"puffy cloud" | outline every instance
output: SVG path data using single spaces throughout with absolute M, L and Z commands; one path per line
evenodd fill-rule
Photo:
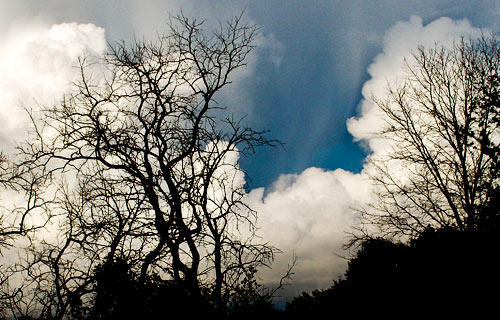
M 293 284 L 286 295 L 292 295 L 300 291 L 329 286 L 335 278 L 345 270 L 346 260 L 338 256 L 345 255 L 341 248 L 346 239 L 346 233 L 356 221 L 355 206 L 370 199 L 370 190 L 365 173 L 370 169 L 366 166 L 362 173 L 355 174 L 342 170 L 328 171 L 317 168 L 310 168 L 299 174 L 281 176 L 271 190 L 255 189 L 249 193 L 248 202 L 258 212 L 262 238 L 284 251 L 277 258 L 272 269 L 263 270 L 262 277 L 265 283 L 273 285 L 285 271 L 294 252 L 298 258 Z M 10 29 L 9 33 L 1 36 L 0 53 L 0 145 L 1 149 L 11 149 L 13 140 L 20 137 L 26 124 L 25 112 L 19 107 L 24 104 L 32 106 L 35 100 L 42 104 L 50 103 L 68 88 L 69 83 L 77 74 L 75 67 L 78 56 L 86 52 L 100 54 L 106 49 L 104 30 L 92 24 L 67 23 L 49 27 L 41 25 L 29 25 L 20 29 Z M 366 143 L 375 157 L 389 146 L 385 141 L 377 140 L 372 133 L 383 124 L 383 120 L 370 99 L 372 95 L 383 95 L 387 82 L 400 75 L 403 59 L 419 45 L 432 45 L 436 42 L 449 43 L 461 35 L 469 35 L 479 32 L 466 20 L 454 21 L 444 17 L 424 26 L 420 17 L 414 16 L 408 21 L 398 22 L 386 33 L 383 52 L 378 55 L 368 69 L 371 79 L 364 84 L 362 92 L 364 99 L 360 104 L 359 115 L 348 120 L 348 129 L 355 139 Z M 140 39 L 144 33 L 161 30 L 168 17 L 168 9 L 179 6 L 181 2 L 169 1 L 163 11 L 154 6 L 135 6 L 130 2 L 124 6 L 127 15 L 120 15 L 121 24 L 115 23 L 115 34 L 124 37 L 118 31 L 131 21 Z M 271 34 L 258 39 L 258 44 L 266 46 L 264 53 L 278 67 L 285 48 Z M 238 86 L 239 80 L 252 75 L 252 65 L 259 56 L 253 55 L 250 59 L 250 67 L 239 72 L 235 80 L 236 88 L 224 94 L 228 101 L 236 105 L 248 98 Z M 208 6 L 194 6 L 189 6 L 186 13 L 189 17 L 198 8 L 213 8 Z M 224 12 L 227 17 L 239 12 L 237 8 L 229 7 Z M 218 8 L 202 14 L 214 16 Z M 152 20 L 156 23 L 161 20 L 162 25 L 153 28 Z M 98 7 L 110 8 L 98 1 Z M 151 12 L 159 16 L 151 20 Z
M 286 295 L 292 295 L 304 290 L 329 287 L 332 281 L 342 274 L 346 266 L 346 260 L 339 257 L 346 254 L 342 248 L 346 241 L 347 232 L 355 223 L 356 215 L 352 209 L 356 202 L 369 196 L 365 177 L 360 174 L 354 174 L 340 169 L 329 171 L 312 167 L 299 174 L 293 175 L 283 175 L 275 183 L 271 191 L 265 194 L 263 189 L 253 189 L 249 196 L 249 203 L 258 213 L 261 236 L 284 252 L 278 256 L 271 270 L 262 270 L 263 282 L 272 286 L 286 272 L 287 266 L 291 261 L 293 253 L 297 256 L 298 263 L 294 270 L 294 277 L 292 287 L 288 289 Z
M 84 55 L 102 54 L 106 48 L 106 42 L 103 29 L 92 24 L 63 23 L 49 27 L 32 25 L 21 29 L 13 30 L 5 36 L 0 47 L 0 96 L 2 100 L 0 107 L 0 145 L 3 150 L 11 149 L 15 140 L 23 137 L 26 133 L 25 127 L 28 121 L 24 106 L 35 107 L 39 105 L 50 104 L 61 97 L 78 74 L 78 58 Z
M 50 94 L 47 90 L 53 89 L 53 95 L 60 97 L 61 88 L 71 77 L 65 72 L 71 70 L 72 64 L 64 62 L 75 57 L 71 53 L 77 51 L 79 44 L 89 50 L 99 51 L 105 49 L 104 34 L 98 36 L 95 32 L 104 33 L 104 29 L 95 27 L 96 30 L 81 30 L 84 25 L 68 24 L 60 23 L 67 21 L 85 21 L 104 27 L 110 43 L 123 39 L 130 44 L 136 39 L 154 40 L 158 35 L 168 30 L 167 24 L 172 16 L 182 11 L 188 17 L 196 17 L 200 21 L 204 20 L 204 28 L 208 31 L 221 27 L 219 23 L 235 17 L 241 13 L 244 3 L 224 0 L 219 2 L 183 0 L 152 1 L 147 4 L 130 0 L 118 1 L 114 0 L 106 1 L 89 0 L 82 4 L 49 0 L 43 2 L 32 0 L 24 0 L 0 4 L 0 59 L 0 78 L 4 76 L 3 68 L 13 62 L 34 74 L 34 78 L 22 71 L 19 76 L 24 75 L 20 81 L 22 87 L 29 86 L 31 90 L 20 90 L 16 85 L 12 87 L 12 79 L 0 80 L 2 100 L 8 100 L 8 105 L 19 105 L 26 102 L 34 91 L 38 102 L 42 101 L 43 92 Z M 233 84 L 225 88 L 217 98 L 221 105 L 229 107 L 239 116 L 251 114 L 254 102 L 245 80 L 254 75 L 257 60 L 264 60 L 278 66 L 285 49 L 272 34 L 261 32 L 254 43 L 259 47 L 252 51 L 247 60 L 248 64 L 233 73 L 231 79 Z M 18 109 L 6 120 L 0 120 L 1 127 L 10 126 L 9 133 L 0 130 L 0 147 L 5 148 L 6 143 L 11 147 L 12 133 L 24 126 L 25 119 L 21 121 L 15 120 L 24 115 L 24 111 Z M 68 37 L 64 42 L 65 57 L 61 57 L 61 52 L 47 43 L 54 42 L 57 31 L 46 27 L 54 24 L 56 29 L 66 29 L 63 33 Z M 62 65 L 68 67 L 63 70 L 51 69 L 48 73 L 41 67 L 27 62 L 37 60 L 36 56 L 40 56 L 40 64 L 44 59 L 51 58 L 58 66 Z M 249 14 L 243 14 L 244 23 L 254 24 Z M 1 106 L 0 115 L 5 115 L 5 111 L 11 107 Z M 36 46 L 33 41 L 42 46 L 41 51 L 37 52 Z M 24 47 L 31 45 L 34 56 Z M 73 37 L 65 32 L 73 28 Z M 83 37 L 76 42 L 78 36 Z
M 383 97 L 386 92 L 387 84 L 396 82 L 403 74 L 404 59 L 411 59 L 411 54 L 420 46 L 430 47 L 437 43 L 444 45 L 449 45 L 462 36 L 474 36 L 479 34 L 480 30 L 471 26 L 467 19 L 455 21 L 445 17 L 436 20 L 424 26 L 421 18 L 417 16 L 411 16 L 409 21 L 398 22 L 385 34 L 383 51 L 375 57 L 373 62 L 368 68 L 368 72 L 371 78 L 363 85 L 362 91 L 363 99 L 360 104 L 359 115 L 348 120 L 347 124 L 348 130 L 357 141 L 362 141 L 376 154 L 382 152 L 391 146 L 388 142 L 378 139 L 374 134 L 385 124 L 383 116 L 372 101 L 372 97 Z
M 264 282 L 270 283 L 272 279 L 278 279 L 285 271 L 293 253 L 297 255 L 298 261 L 292 286 L 285 295 L 290 296 L 304 290 L 329 287 L 333 280 L 343 273 L 347 265 L 342 248 L 346 241 L 346 234 L 356 222 L 357 214 L 353 208 L 374 200 L 368 177 L 371 167 L 366 162 L 361 173 L 356 174 L 342 170 L 328 171 L 316 168 L 309 168 L 299 174 L 291 175 L 282 175 L 266 195 L 263 189 L 253 190 L 250 194 L 251 203 L 258 213 L 262 236 L 282 250 L 283 254 L 278 256 L 271 270 L 264 270 L 262 274 Z M 424 26 L 420 17 L 413 16 L 407 21 L 397 23 L 385 34 L 383 51 L 373 61 L 368 70 L 371 77 L 362 88 L 363 99 L 360 104 L 359 115 L 347 121 L 348 129 L 355 140 L 364 142 L 371 152 L 370 158 L 383 155 L 391 146 L 389 142 L 377 137 L 373 134 L 384 124 L 383 116 L 370 99 L 374 96 L 382 96 L 385 92 L 387 83 L 395 81 L 403 74 L 402 67 L 405 58 L 411 57 L 411 52 L 421 46 L 432 46 L 436 43 L 447 45 L 463 36 L 474 36 L 479 34 L 480 30 L 472 27 L 467 20 L 454 21 L 448 18 L 440 18 Z
M 37 24 L 27 25 L 22 28 L 12 29 L 8 32 L 1 35 L 0 54 L 0 150 L 10 156 L 16 143 L 20 140 L 26 138 L 29 119 L 24 107 L 37 111 L 39 105 L 48 105 L 61 98 L 62 94 L 69 88 L 70 84 L 78 75 L 77 65 L 79 57 L 86 54 L 90 55 L 103 53 L 106 48 L 106 43 L 103 29 L 91 24 L 64 23 L 50 26 Z M 25 207 L 24 194 L 13 191 L 0 190 L 0 199 L 2 203 L 0 210 L 0 217 L 4 224 L 16 225 L 19 217 L 12 214 L 16 209 Z M 7 250 L 3 249 L 2 256 L 6 261 L 15 260 L 17 256 L 17 250 Z M 37 224 L 36 220 L 42 217 L 34 217 L 29 223 Z M 22 241 L 17 244 L 21 246 L 28 244 Z M 46 234 L 51 235 L 48 230 Z

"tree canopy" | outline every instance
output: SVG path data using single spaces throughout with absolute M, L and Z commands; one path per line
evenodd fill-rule
M 411 58 L 405 61 L 404 76 L 397 82 L 389 83 L 386 95 L 373 98 L 387 124 L 378 133 L 391 147 L 387 154 L 370 158 L 370 163 L 375 169 L 371 177 L 376 186 L 377 200 L 362 210 L 365 231 L 392 237 L 417 236 L 429 228 L 451 227 L 458 230 L 472 230 L 489 227 L 482 223 L 487 217 L 483 208 L 490 202 L 498 187 L 499 178 L 500 126 L 500 44 L 498 35 L 493 34 L 474 39 L 462 39 L 454 43 L 451 47 L 438 44 L 431 48 L 420 47 Z
M 253 275 L 255 268 L 270 263 L 277 249 L 255 238 L 256 213 L 244 203 L 246 176 L 239 166 L 239 156 L 251 153 L 259 146 L 276 144 L 261 132 L 247 127 L 227 109 L 216 102 L 217 93 L 231 83 L 231 74 L 244 65 L 258 31 L 255 26 L 244 23 L 239 15 L 210 33 L 204 31 L 202 22 L 179 15 L 170 22 L 169 29 L 154 42 L 138 41 L 132 44 L 116 43 L 104 57 L 84 57 L 79 61 L 80 78 L 58 104 L 43 107 L 39 113 L 30 113 L 34 128 L 28 141 L 21 145 L 16 164 L 20 173 L 39 176 L 50 185 L 56 186 L 55 197 L 48 208 L 52 215 L 51 224 L 59 226 L 57 235 L 41 241 L 34 238 L 20 263 L 9 270 L 13 277 L 23 277 L 20 287 L 12 283 L 9 310 L 14 313 L 61 319 L 76 308 L 83 310 L 96 294 L 96 311 L 109 297 L 108 284 L 99 280 L 111 270 L 124 275 L 123 287 L 135 283 L 146 285 L 153 278 L 159 278 L 153 284 L 164 289 L 166 281 L 197 301 L 208 298 L 222 313 L 245 277 Z

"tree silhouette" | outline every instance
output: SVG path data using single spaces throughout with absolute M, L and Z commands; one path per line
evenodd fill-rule
M 383 316 L 387 318 L 399 318 L 403 316 L 426 316 L 430 315 L 451 316 L 467 314 L 478 316 L 490 314 L 496 310 L 496 289 L 500 283 L 498 251 L 500 244 L 500 237 L 497 232 L 473 231 L 459 231 L 452 228 L 435 229 L 429 228 L 418 237 L 407 243 L 395 243 L 386 239 L 365 239 L 354 256 L 349 261 L 348 268 L 343 278 L 337 280 L 331 288 L 305 293 L 296 297 L 286 305 L 285 318 L 301 319 L 307 316 L 319 316 L 330 314 L 341 317 Z
M 450 227 L 460 230 L 476 230 L 484 220 L 482 207 L 486 205 L 492 197 L 499 179 L 499 146 L 497 137 L 499 130 L 500 94 L 500 44 L 498 35 L 493 34 L 470 40 L 462 39 L 449 48 L 440 45 L 430 48 L 420 48 L 405 64 L 405 77 L 398 82 L 389 84 L 386 96 L 375 97 L 374 101 L 386 120 L 386 125 L 379 133 L 381 137 L 391 142 L 392 150 L 385 155 L 371 158 L 371 163 L 376 170 L 371 177 L 377 188 L 378 201 L 363 209 L 364 224 L 360 228 L 368 233 L 389 237 L 416 237 L 430 226 L 436 229 Z
M 133 273 L 126 261 L 119 260 L 97 267 L 94 273 L 95 289 L 95 295 L 91 304 L 91 308 L 87 312 L 87 319 L 118 319 L 129 318 L 133 319 L 150 318 L 161 318 L 167 314 L 172 317 L 197 318 L 203 316 L 209 316 L 214 313 L 207 297 L 196 300 L 190 293 L 187 287 L 172 280 L 163 280 L 159 277 L 149 277 L 145 280 L 139 280 L 139 276 Z M 81 311 L 77 313 L 82 315 Z
M 181 287 L 192 301 L 202 301 L 208 295 L 221 314 L 248 271 L 271 262 L 276 249 L 255 238 L 256 213 L 244 203 L 246 176 L 238 164 L 239 156 L 251 153 L 259 146 L 277 144 L 265 137 L 265 133 L 248 128 L 215 100 L 218 93 L 230 83 L 233 72 L 244 65 L 258 31 L 255 26 L 244 24 L 240 15 L 209 34 L 202 30 L 203 23 L 180 15 L 170 21 L 168 31 L 155 42 L 139 41 L 130 46 L 119 42 L 101 59 L 87 57 L 80 60 L 80 79 L 60 103 L 31 114 L 34 128 L 31 139 L 20 147 L 18 167 L 31 173 L 38 172 L 57 189 L 56 199 L 48 210 L 54 213 L 60 232 L 50 241 L 34 242 L 23 260 L 12 270 L 25 280 L 17 298 L 12 300 L 18 313 L 30 314 L 23 302 L 34 297 L 41 305 L 40 317 L 64 318 L 71 309 L 89 310 L 92 295 L 96 296 L 94 312 L 104 317 L 126 313 L 128 302 L 117 289 L 120 285 L 134 287 L 145 286 L 152 277 L 157 277 Z M 124 282 L 103 281 L 102 274 L 123 274 Z M 181 304 L 172 304 L 172 308 L 183 308 Z M 119 305 L 114 305 L 115 298 L 121 301 Z

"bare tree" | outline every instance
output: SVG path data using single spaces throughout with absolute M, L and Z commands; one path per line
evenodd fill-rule
M 0 254 L 2 247 L 7 248 L 12 246 L 15 240 L 21 237 L 28 237 L 33 234 L 36 230 L 43 228 L 48 221 L 50 216 L 47 212 L 46 207 L 50 200 L 43 196 L 45 191 L 43 187 L 45 177 L 39 172 L 21 169 L 9 163 L 6 157 L 0 151 L 0 187 L 3 192 L 10 192 L 10 196 L 14 195 L 24 199 L 18 203 L 13 202 L 6 206 L 0 206 Z
M 120 258 L 126 260 L 143 280 L 153 273 L 184 284 L 194 297 L 200 295 L 203 288 L 211 290 L 216 306 L 224 308 L 227 298 L 249 270 L 271 262 L 277 249 L 259 241 L 255 234 L 255 212 L 244 203 L 246 174 L 238 167 L 238 156 L 254 152 L 254 147 L 275 144 L 260 132 L 244 126 L 241 120 L 235 120 L 215 99 L 216 94 L 229 84 L 232 72 L 244 65 L 258 31 L 255 26 L 243 24 L 240 15 L 210 34 L 204 33 L 201 28 L 203 23 L 180 15 L 169 24 L 170 30 L 155 42 L 136 42 L 130 47 L 123 43 L 117 43 L 101 61 L 89 63 L 87 59 L 82 59 L 80 65 L 81 79 L 74 84 L 74 91 L 66 96 L 60 104 L 42 110 L 41 116 L 32 113 L 34 127 L 33 138 L 22 146 L 20 167 L 43 172 L 45 177 L 63 177 L 54 209 L 59 219 L 61 237 L 56 243 L 39 246 L 20 270 L 37 278 L 36 283 L 52 283 L 55 291 L 46 295 L 55 299 L 53 316 L 62 317 L 67 311 L 72 295 L 89 291 L 89 270 L 98 265 Z M 42 271 L 31 271 L 43 264 Z M 100 70 L 104 76 L 96 76 Z
M 460 230 L 475 230 L 486 226 L 481 224 L 483 212 L 481 208 L 490 202 L 499 181 L 500 121 L 500 39 L 496 34 L 473 39 L 463 39 L 450 47 L 438 45 L 432 48 L 419 48 L 405 64 L 405 77 L 399 82 L 389 84 L 387 95 L 383 97 L 375 97 L 374 101 L 386 120 L 386 125 L 379 135 L 390 142 L 393 148 L 385 156 L 371 158 L 371 163 L 376 169 L 372 179 L 377 187 L 378 202 L 362 210 L 364 223 L 362 227 L 365 231 L 375 226 L 376 233 L 391 237 L 416 236 L 429 227 L 450 227 Z
M 1 196 L 8 199 L 0 199 L 7 203 L 0 206 L 0 255 L 3 259 L 0 263 L 0 315 L 6 311 L 13 310 L 17 313 L 23 290 L 18 286 L 12 288 L 13 276 L 16 272 L 11 261 L 6 261 L 5 256 L 11 256 L 15 247 L 21 243 L 27 244 L 33 241 L 36 232 L 44 228 L 51 218 L 51 213 L 47 209 L 53 200 L 45 194 L 45 176 L 36 170 L 27 170 L 15 166 L 0 151 L 0 188 Z

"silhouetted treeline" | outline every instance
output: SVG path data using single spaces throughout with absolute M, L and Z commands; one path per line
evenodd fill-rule
M 325 290 L 318 290 L 295 297 L 286 307 L 286 312 L 295 318 L 332 313 L 349 316 L 376 315 L 393 317 L 412 314 L 456 314 L 462 312 L 481 313 L 498 309 L 499 268 L 498 253 L 500 236 L 494 231 L 485 231 L 465 232 L 446 228 L 438 230 L 429 229 L 418 238 L 407 243 L 396 243 L 382 239 L 370 239 L 363 242 L 354 258 L 349 261 L 348 269 L 342 279 L 335 281 L 333 286 Z
M 271 297 L 267 294 L 263 294 L 262 287 L 258 285 L 253 273 L 242 281 L 242 285 L 230 299 L 227 307 L 223 310 L 219 309 L 210 289 L 202 290 L 200 295 L 193 294 L 188 285 L 171 280 L 163 280 L 159 277 L 151 277 L 141 281 L 139 274 L 134 273 L 125 260 L 117 260 L 112 263 L 108 263 L 95 269 L 93 277 L 94 285 L 94 294 L 90 304 L 85 304 L 76 296 L 70 306 L 72 319 L 171 319 L 197 319 L 201 318 L 210 319 L 254 319 L 261 316 L 279 316 L 283 312 L 274 308 Z M 91 306 L 86 308 L 82 305 Z
M 229 319 L 304 319 L 332 315 L 327 318 L 372 316 L 377 315 L 389 318 L 412 315 L 456 314 L 464 312 L 478 314 L 497 310 L 500 264 L 497 259 L 500 237 L 495 230 L 469 232 L 459 231 L 448 228 L 437 230 L 429 228 L 422 236 L 407 243 L 398 243 L 383 239 L 367 239 L 360 246 L 358 251 L 350 260 L 344 277 L 335 281 L 331 288 L 301 294 L 288 302 L 284 311 L 273 307 L 272 298 L 261 291 L 254 277 L 246 279 L 223 313 L 217 310 L 209 292 L 204 292 L 199 296 L 194 296 L 180 283 L 150 277 L 144 282 L 139 281 L 139 276 L 132 272 L 126 262 L 120 260 L 96 268 L 94 273 L 95 293 L 90 309 L 82 309 L 77 297 L 71 304 L 71 314 L 74 319 L 159 319 L 177 317 L 184 319 L 206 318 Z

